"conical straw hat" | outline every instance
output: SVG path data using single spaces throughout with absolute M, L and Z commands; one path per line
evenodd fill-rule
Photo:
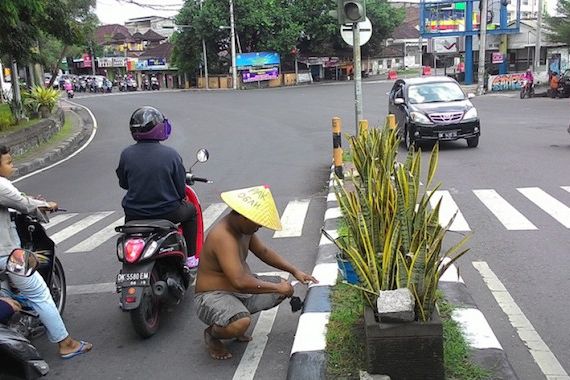
M 231 208 L 238 213 L 250 220 L 260 225 L 273 230 L 281 230 L 282 226 L 278 212 L 270 190 L 268 186 L 258 186 L 225 192 L 221 194 L 222 200 Z

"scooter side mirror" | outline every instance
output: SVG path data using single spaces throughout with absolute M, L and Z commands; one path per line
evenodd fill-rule
M 208 161 L 209 157 L 209 153 L 207 149 L 203 148 L 199 150 L 198 149 L 196 156 L 197 160 L 202 163 Z
M 12 250 L 9 256 L 6 265 L 6 271 L 12 274 L 24 277 L 28 277 L 32 275 L 36 270 L 39 265 L 39 261 L 37 257 L 33 252 L 19 248 Z

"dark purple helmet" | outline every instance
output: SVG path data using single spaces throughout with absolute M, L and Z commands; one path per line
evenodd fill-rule
M 134 111 L 130 120 L 130 129 L 132 136 L 136 141 L 145 140 L 154 140 L 163 141 L 167 139 L 171 132 L 171 126 L 169 122 L 160 111 L 153 107 L 145 106 Z

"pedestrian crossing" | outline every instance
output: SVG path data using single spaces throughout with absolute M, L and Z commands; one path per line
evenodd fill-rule
M 481 224 L 481 220 L 485 220 L 485 224 L 493 223 L 507 231 L 534 231 L 559 226 L 570 229 L 570 186 L 560 186 L 561 192 L 552 187 L 547 191 L 538 187 L 522 187 L 512 191 L 489 189 L 476 189 L 460 193 L 454 190 L 436 190 L 432 196 L 429 204 L 433 207 L 441 200 L 439 215 L 440 225 L 445 226 L 456 215 L 450 229 L 454 231 L 465 232 L 477 229 Z M 124 223 L 123 215 L 122 211 L 105 211 L 90 213 L 68 213 L 55 215 L 45 227 L 55 244 L 64 245 L 65 253 L 75 254 L 94 251 L 104 243 L 116 238 L 115 227 Z M 302 236 L 308 213 L 313 200 L 307 199 L 293 199 L 286 203 L 280 211 L 283 229 L 272 234 L 274 239 L 293 238 Z M 203 211 L 204 229 L 209 229 L 229 208 L 223 203 L 215 203 L 207 206 Z M 341 217 L 340 207 L 328 209 L 324 220 Z M 329 194 L 326 201 L 331 201 L 335 198 Z

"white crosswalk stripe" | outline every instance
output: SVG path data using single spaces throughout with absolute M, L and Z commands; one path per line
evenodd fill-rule
M 474 193 L 481 201 L 499 220 L 508 230 L 535 230 L 538 228 L 532 223 L 509 203 L 494 190 L 488 189 L 481 190 L 473 190 Z
M 304 200 L 295 200 L 288 203 L 282 215 L 281 219 L 283 230 L 274 232 L 273 238 L 294 237 L 301 236 L 305 218 L 309 207 L 310 202 L 309 198 Z
M 470 231 L 470 227 L 452 197 L 449 191 L 445 190 L 439 190 L 434 192 L 434 193 L 430 199 L 430 204 L 434 209 L 441 198 L 441 202 L 439 214 L 439 221 L 441 226 L 446 226 L 450 221 L 455 213 L 458 213 L 449 229 L 453 231 Z
M 59 214 L 50 219 L 50 222 L 43 227 L 47 230 L 65 221 L 78 215 L 77 213 L 70 213 L 66 214 Z
M 74 241 L 74 245 L 64 252 L 69 253 L 89 252 L 93 251 L 104 243 L 117 236 L 113 228 L 123 223 L 123 217 L 109 221 L 95 231 L 93 225 L 112 215 L 116 211 L 105 211 L 85 215 L 73 213 L 55 215 L 45 227 L 54 230 L 65 222 L 75 222 L 50 235 L 57 245 L 67 240 L 71 241 L 74 236 L 84 231 L 89 231 L 91 235 L 81 242 Z M 531 231 L 540 229 L 527 217 L 494 189 L 475 189 L 471 191 L 477 200 L 496 217 L 506 230 L 513 231 Z M 570 229 L 570 207 L 538 187 L 525 187 L 516 189 L 531 202 L 564 226 Z M 438 201 L 442 200 L 439 217 L 442 227 L 447 224 L 457 211 L 457 215 L 450 229 L 454 231 L 471 231 L 471 228 L 456 202 L 463 202 L 468 201 L 463 194 L 455 199 L 451 192 L 447 190 L 438 190 L 433 195 L 430 202 L 431 207 L 435 207 Z M 273 238 L 297 237 L 302 236 L 305 222 L 310 204 L 310 199 L 288 201 L 282 213 L 283 230 L 274 233 Z M 212 203 L 203 212 L 204 228 L 205 232 L 229 209 L 225 203 Z M 337 218 L 342 216 L 340 209 L 336 208 L 327 209 L 324 220 Z M 330 244 L 327 238 L 321 237 L 319 244 Z M 561 189 L 570 193 L 570 186 L 560 186 Z M 337 231 L 328 231 L 335 235 Z
M 115 231 L 115 227 L 124 224 L 124 217 L 122 217 L 117 220 L 89 237 L 89 238 L 76 245 L 70 249 L 65 252 L 68 253 L 87 252 L 93 250 L 108 240 L 112 238 L 118 234 Z
M 518 188 L 517 190 L 543 210 L 549 214 L 555 219 L 567 228 L 570 228 L 570 208 L 541 189 L 537 187 L 530 187 L 528 188 Z
M 207 207 L 203 212 L 203 217 L 204 231 L 208 230 L 211 226 L 221 215 L 228 207 L 225 203 L 215 203 Z
M 113 213 L 113 210 L 108 212 L 99 212 L 91 214 L 70 226 L 55 234 L 51 236 L 51 238 L 55 244 L 58 244 L 81 231 L 94 224 Z

